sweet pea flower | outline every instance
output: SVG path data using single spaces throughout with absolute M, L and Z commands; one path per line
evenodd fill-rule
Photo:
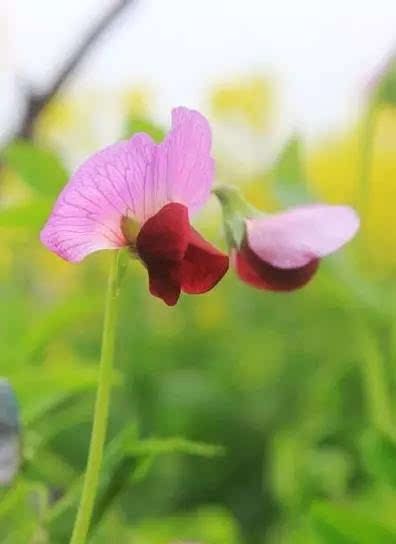
M 315 204 L 292 208 L 280 213 L 264 214 L 253 208 L 243 199 L 238 191 L 231 187 L 221 186 L 214 191 L 222 204 L 226 234 L 230 248 L 231 262 L 241 280 L 256 288 L 275 291 L 290 291 L 303 287 L 313 276 L 318 268 L 321 258 L 336 251 L 353 238 L 359 227 L 359 219 L 355 211 L 349 206 Z
M 98 152 L 86 160 L 71 178 L 59 196 L 48 220 L 41 233 L 41 241 L 48 248 L 67 261 L 79 262 L 89 254 L 98 250 L 127 248 L 142 261 L 147 269 L 151 294 L 162 299 L 167 305 L 176 305 L 181 292 L 198 294 L 207 292 L 219 282 L 228 269 L 228 257 L 219 251 L 203 238 L 190 224 L 190 215 L 202 207 L 209 197 L 214 174 L 214 162 L 210 155 L 211 133 L 207 120 L 198 112 L 179 107 L 172 111 L 172 128 L 162 143 L 156 145 L 146 133 L 135 134 L 131 139 L 118 142 Z

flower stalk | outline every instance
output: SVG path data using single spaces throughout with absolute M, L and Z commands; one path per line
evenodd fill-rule
M 98 487 L 100 470 L 103 456 L 103 452 L 107 429 L 113 369 L 115 334 L 117 320 L 120 277 L 120 250 L 113 253 L 109 276 L 106 299 L 98 384 L 88 458 L 81 499 L 71 539 L 69 544 L 85 544 L 87 538 Z

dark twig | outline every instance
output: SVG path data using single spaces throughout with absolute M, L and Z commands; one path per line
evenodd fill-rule
M 19 138 L 29 139 L 32 137 L 35 123 L 39 115 L 42 111 L 56 95 L 61 88 L 68 80 L 83 59 L 90 48 L 107 29 L 115 19 L 128 5 L 132 4 L 136 0 L 118 0 L 114 4 L 101 18 L 93 27 L 68 58 L 55 77 L 52 83 L 46 91 L 39 94 L 31 92 L 27 97 L 26 110 L 19 126 L 12 137 L 12 140 Z

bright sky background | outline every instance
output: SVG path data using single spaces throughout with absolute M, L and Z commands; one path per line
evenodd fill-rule
M 396 0 L 140 0 L 135 7 L 129 8 L 86 58 L 73 80 L 73 89 L 98 87 L 109 90 L 144 83 L 155 89 L 157 114 L 167 120 L 169 109 L 177 104 L 205 109 L 205 94 L 209 86 L 235 74 L 249 73 L 253 71 L 274 74 L 281 85 L 283 105 L 293 123 L 297 123 L 311 137 L 333 129 L 354 116 L 361 101 L 367 82 L 396 44 Z M 20 86 L 23 81 L 42 89 L 57 64 L 111 0 L 0 0 L 0 136 L 6 133 L 20 108 Z

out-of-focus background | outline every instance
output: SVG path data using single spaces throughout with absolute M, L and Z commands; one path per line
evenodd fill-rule
M 0 362 L 0 419 L 0 541 L 5 544 L 67 544 L 74 518 L 86 458 L 97 375 L 108 253 L 95 254 L 78 266 L 65 263 L 42 247 L 37 236 L 61 187 L 81 160 L 96 149 L 144 129 L 159 140 L 169 125 L 170 108 L 181 104 L 201 110 L 212 123 L 218 182 L 237 184 L 252 203 L 269 211 L 313 200 L 352 204 L 362 216 L 362 232 L 344 252 L 325 260 L 312 284 L 290 295 L 254 291 L 231 274 L 213 291 L 202 297 L 184 297 L 173 310 L 148 295 L 145 271 L 132 260 L 124 279 L 109 437 L 90 543 L 172 544 L 187 542 L 206 544 L 390 544 L 396 542 L 396 120 L 396 4 L 392 1 L 211 1 L 189 2 L 180 0 L 98 1 L 3 0 L 0 6 Z M 224 248 L 220 211 L 214 200 L 196 220 L 208 239 Z M 20 438 L 22 463 L 15 478 L 5 486 L 13 471 L 4 462 L 4 448 L 16 449 Z M 19 404 L 19 414 L 13 402 L 11 386 Z M 68 66 L 71 55 L 80 48 L 73 64 Z

